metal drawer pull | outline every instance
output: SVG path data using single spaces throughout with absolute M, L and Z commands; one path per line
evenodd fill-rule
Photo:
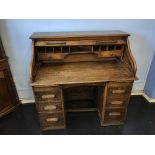
M 58 120 L 58 118 L 56 117 L 54 118 L 47 118 L 46 121 L 49 122 L 57 122 Z
M 112 90 L 113 95 L 114 94 L 125 93 L 125 90 Z
M 111 104 L 114 105 L 122 105 L 123 103 L 123 101 L 112 101 Z
M 111 112 L 110 111 L 109 116 L 120 116 L 122 114 L 119 112 Z
M 54 94 L 50 94 L 52 95 L 42 95 L 42 99 L 55 98 L 57 96 Z
M 57 107 L 53 105 L 47 105 L 49 106 L 44 106 L 44 110 L 53 110 L 57 109 Z

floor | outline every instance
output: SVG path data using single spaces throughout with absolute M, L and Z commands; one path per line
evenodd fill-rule
M 48 131 L 46 131 L 42 132 L 39 127 L 39 122 L 34 104 L 27 104 L 19 106 L 17 110 L 14 112 L 0 119 L 0 135 L 38 135 L 42 134 L 49 135 L 154 135 L 155 133 L 155 104 L 151 104 L 146 101 L 142 96 L 132 96 L 130 102 L 128 110 L 127 119 L 125 124 L 124 125 L 114 126 L 100 127 L 97 112 L 91 112 L 71 113 L 67 113 L 67 128 L 62 130 Z

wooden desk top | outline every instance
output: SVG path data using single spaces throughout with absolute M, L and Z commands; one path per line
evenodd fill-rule
M 125 32 L 121 31 L 75 31 L 71 32 L 71 31 L 69 32 L 36 32 L 32 34 L 30 38 L 33 39 L 50 39 L 54 38 L 54 39 L 58 38 L 56 39 L 61 38 L 59 39 L 68 38 L 72 38 L 77 37 L 75 38 L 81 37 L 79 38 L 84 37 L 96 37 L 107 36 L 111 36 L 115 37 L 116 36 L 120 37 L 122 36 L 126 37 L 130 35 Z
M 113 60 L 110 63 L 109 61 L 103 62 L 80 62 L 56 64 L 49 65 L 51 64 L 42 64 L 36 75 L 36 77 L 33 83 L 31 83 L 32 86 L 37 85 L 57 85 L 74 84 L 99 83 L 109 81 L 119 81 L 134 80 L 135 78 L 131 72 L 125 64 L 119 61 Z

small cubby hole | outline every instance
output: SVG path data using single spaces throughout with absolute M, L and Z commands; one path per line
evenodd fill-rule
M 124 45 L 84 45 L 80 46 L 80 45 L 78 46 L 52 46 L 52 47 L 50 46 L 36 47 L 36 51 L 42 53 L 74 53 L 78 52 L 76 53 L 81 52 L 81 53 L 84 52 L 82 53 L 89 52 L 95 52 L 106 51 L 121 50 Z

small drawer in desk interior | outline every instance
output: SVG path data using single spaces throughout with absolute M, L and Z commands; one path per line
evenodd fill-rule
M 46 100 L 54 101 L 61 100 L 62 98 L 62 92 L 61 88 L 57 87 L 53 86 L 55 87 L 33 87 L 34 92 L 36 101 L 48 101 Z

